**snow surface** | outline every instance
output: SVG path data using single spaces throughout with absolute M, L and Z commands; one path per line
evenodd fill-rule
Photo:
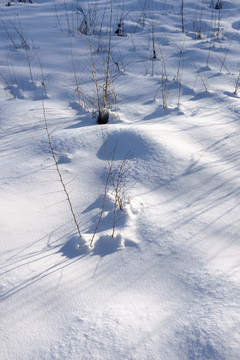
M 240 360 L 240 260 L 239 243 L 240 159 L 240 107 L 238 87 L 240 83 L 240 9 L 238 0 L 222 1 L 222 10 L 214 10 L 215 0 L 184 1 L 184 32 L 181 31 L 180 1 L 157 1 L 133 0 L 113 1 L 113 12 L 110 69 L 111 87 L 116 96 L 111 105 L 109 124 L 99 126 L 92 114 L 96 109 L 96 90 L 91 67 L 91 49 L 100 90 L 106 73 L 106 60 L 109 41 L 110 1 L 102 1 L 38 0 L 33 3 L 12 3 L 8 6 L 1 0 L 0 33 L 0 74 L 1 78 L 0 107 L 0 194 L 1 304 L 0 310 L 1 360 L 79 359 L 88 360 Z M 117 209 L 116 236 L 112 237 L 114 206 L 114 190 L 110 179 L 105 201 L 102 220 L 95 236 L 93 247 L 89 247 L 103 203 L 108 165 L 106 151 L 116 174 L 127 152 L 131 152 L 123 179 L 124 191 L 123 210 Z M 44 121 L 44 108 L 52 145 L 80 227 L 82 239 L 78 234 L 52 158 Z M 121 37 L 114 34 L 121 19 L 124 23 Z M 88 16 L 89 28 L 84 33 L 83 12 Z M 155 40 L 156 59 L 153 58 L 153 35 Z

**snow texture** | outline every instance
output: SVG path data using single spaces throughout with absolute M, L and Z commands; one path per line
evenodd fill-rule
M 113 0 L 111 22 L 111 1 L 41 0 L 21 2 L 1 0 L 0 31 L 0 198 L 0 291 L 1 299 L 0 308 L 1 360 L 240 360 L 240 225 L 240 101 L 240 9 L 238 0 L 220 1 L 222 6 L 216 10 L 217 1 L 203 0 L 185 0 L 183 9 L 184 33 L 181 22 L 181 1 Z M 102 126 L 97 123 L 98 108 L 97 89 L 103 105 L 107 76 L 109 122 Z M 80 238 L 53 158 L 46 129 L 46 121 L 52 148 L 81 232 Z M 114 207 L 118 174 L 122 174 L 119 191 L 122 207 Z

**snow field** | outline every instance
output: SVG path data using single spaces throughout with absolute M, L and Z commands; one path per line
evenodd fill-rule
M 91 115 L 96 106 L 96 90 L 92 75 L 90 40 L 100 89 L 103 83 L 108 42 L 110 7 L 105 2 L 49 1 L 42 0 L 33 4 L 15 3 L 8 7 L 1 1 L 0 44 L 1 105 L 0 110 L 0 170 L 0 226 L 1 360 L 64 359 L 73 360 L 238 360 L 240 355 L 239 338 L 239 153 L 239 48 L 240 30 L 238 1 L 224 1 L 220 12 L 210 6 L 210 1 L 184 1 L 185 32 L 181 33 L 180 5 L 173 1 L 113 1 L 113 29 L 110 73 L 116 100 L 110 110 L 110 122 L 101 127 Z M 102 207 L 108 170 L 106 149 L 116 172 L 129 150 L 131 154 L 126 175 L 126 193 L 122 210 L 117 210 L 116 233 L 112 239 L 114 199 L 113 187 L 108 187 L 102 219 L 95 235 L 93 247 L 89 247 Z M 80 240 L 51 155 L 42 111 L 45 110 L 51 142 L 83 236 Z M 78 29 L 82 23 L 80 7 L 94 20 L 87 34 L 80 34 Z M 124 36 L 120 37 L 113 33 L 124 16 Z M 152 30 L 154 26 L 156 60 L 152 52 Z M 168 108 L 163 108 L 164 95 Z M 43 95 L 43 80 L 47 92 Z

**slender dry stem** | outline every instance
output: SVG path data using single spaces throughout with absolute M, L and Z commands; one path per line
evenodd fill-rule
M 43 78 L 42 85 L 42 90 L 43 88 L 42 97 L 42 104 L 43 114 L 45 125 L 45 127 L 48 139 L 48 143 L 50 148 L 52 157 L 61 183 L 64 193 L 65 193 L 67 202 L 68 202 L 71 213 L 79 236 L 81 239 L 81 234 L 79 225 L 77 221 L 70 197 L 61 173 L 56 157 L 52 142 L 51 137 L 48 126 L 48 123 L 46 115 L 45 103 L 44 98 L 46 94 L 46 89 L 44 80 Z
M 110 19 L 109 30 L 108 49 L 106 67 L 106 74 L 105 83 L 103 88 L 104 90 L 104 107 L 107 108 L 108 104 L 109 97 L 108 94 L 108 90 L 110 83 L 110 69 L 111 51 L 112 32 L 112 19 L 113 13 L 112 0 L 110 0 Z

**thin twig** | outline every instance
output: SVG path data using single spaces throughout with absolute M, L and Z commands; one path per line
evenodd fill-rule
M 45 103 L 44 98 L 46 94 L 46 89 L 45 84 L 43 78 L 42 85 L 42 90 L 43 88 L 42 95 L 42 104 L 45 127 L 48 138 L 48 142 L 51 152 L 52 156 L 61 184 L 62 184 L 63 190 L 66 196 L 66 199 L 69 205 L 72 216 L 79 236 L 81 239 L 81 234 L 78 222 L 77 221 L 76 217 L 69 194 L 64 181 L 59 167 L 58 164 L 55 153 L 52 143 L 50 133 L 48 128 L 48 124 L 46 114 Z

